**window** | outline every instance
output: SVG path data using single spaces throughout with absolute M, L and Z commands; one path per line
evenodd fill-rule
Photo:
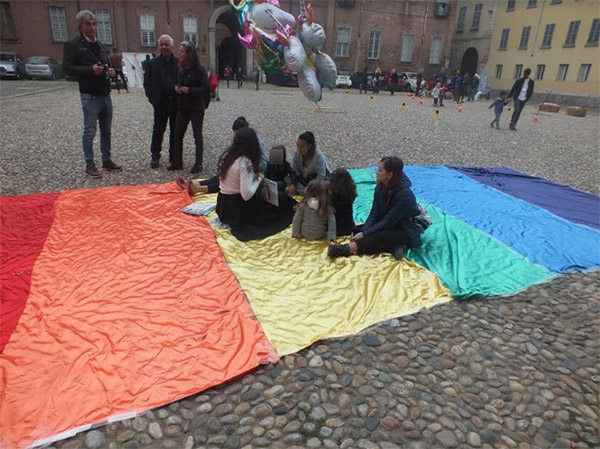
M 565 42 L 564 46 L 567 47 L 571 47 L 575 46 L 578 30 L 580 25 L 580 21 L 572 21 L 570 23 Z
M 551 4 L 550 2 L 551 6 L 553 4 L 558 4 L 562 3 L 562 0 L 551 0 Z
M 0 31 L 2 40 L 17 40 L 17 36 L 16 29 L 13 16 L 10 2 L 6 1 L 2 1 L 0 4 Z
M 380 40 L 381 32 L 374 30 L 370 32 L 369 46 L 368 49 L 368 53 L 367 57 L 374 60 L 379 59 L 380 44 Z
M 508 0 L 507 9 L 505 10 L 509 11 L 513 11 L 515 8 L 515 6 L 516 0 Z
M 521 64 L 517 64 L 516 66 L 515 64 L 514 78 L 517 79 L 521 77 L 522 71 L 523 66 Z
M 545 65 L 537 65 L 536 70 L 535 76 L 535 80 L 542 80 L 544 75 L 545 69 Z
M 537 6 L 537 0 L 528 0 L 528 3 L 527 8 L 533 8 Z
M 503 29 L 502 31 L 501 40 L 500 44 L 499 49 L 504 50 L 508 47 L 507 46 L 509 35 L 510 29 Z
M 600 19 L 597 18 L 593 20 L 592 24 L 586 45 L 595 45 L 597 46 L 599 42 L 600 30 Z
M 483 5 L 484 4 L 480 3 L 476 5 L 475 4 L 475 9 L 474 11 L 472 24 L 471 31 L 474 31 L 479 29 L 481 14 L 482 9 Z
M 155 47 L 155 18 L 153 14 L 141 14 L 140 17 L 141 41 L 141 46 L 146 46 Z
M 529 34 L 530 36 L 531 27 L 529 26 L 524 26 L 522 32 L 521 38 L 520 40 L 519 49 L 526 49 L 528 44 Z
M 49 12 L 51 24 L 52 33 L 52 37 L 54 42 L 64 42 L 68 41 L 68 34 L 66 18 L 65 9 L 64 7 L 49 7 Z
M 112 37 L 112 29 L 111 24 L 110 11 L 106 10 L 96 10 L 95 13 L 98 27 L 97 32 L 97 37 L 100 42 L 107 45 L 112 45 L 113 42 Z
M 415 35 L 411 34 L 403 34 L 403 40 L 401 58 L 401 62 L 412 62 L 413 57 L 414 43 Z
M 560 64 L 559 67 L 557 75 L 557 81 L 562 81 L 566 80 L 566 78 L 568 70 L 569 65 L 567 64 Z
M 351 29 L 348 27 L 339 27 L 337 33 L 337 37 L 336 56 L 341 57 L 349 57 L 350 33 Z
M 434 36 L 436 37 L 432 37 L 432 41 L 429 62 L 429 64 L 440 64 L 442 49 L 443 38 L 438 36 Z
M 457 64 L 458 49 L 456 48 L 452 48 L 451 50 L 450 57 L 449 68 L 455 68 Z
M 464 31 L 464 25 L 466 16 L 467 8 L 468 7 L 461 7 L 459 11 L 459 14 L 456 28 L 456 32 L 460 32 Z
M 196 46 L 198 45 L 198 41 L 197 36 L 198 36 L 197 29 L 197 19 L 194 17 L 184 17 L 183 21 L 184 31 L 184 35 L 183 39 L 192 43 Z
M 503 65 L 496 65 L 495 79 L 496 78 L 498 79 L 502 77 L 502 75 Z
M 553 35 L 555 27 L 555 24 L 547 24 L 545 29 L 543 38 L 541 46 L 541 48 L 549 48 L 551 47 Z
M 578 82 L 583 82 L 587 81 L 589 73 L 591 68 L 591 64 L 581 64 L 579 72 L 577 79 Z

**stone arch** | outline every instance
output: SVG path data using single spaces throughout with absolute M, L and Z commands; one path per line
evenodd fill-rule
M 231 36 L 227 41 L 227 50 L 232 52 L 232 60 L 236 62 L 244 71 L 248 75 L 252 72 L 253 52 L 242 47 L 237 38 L 237 34 L 240 28 L 239 23 L 234 13 L 229 5 L 223 5 L 214 11 L 209 21 L 209 48 L 210 60 L 209 65 L 212 73 L 223 72 L 218 61 L 223 60 L 219 55 L 219 49 L 222 43 L 225 39 L 221 39 L 217 43 L 217 24 L 223 24 L 229 31 Z
M 465 52 L 462 59 L 460 72 L 463 74 L 468 72 L 471 77 L 477 72 L 478 60 L 478 53 L 477 49 L 473 47 L 469 47 Z

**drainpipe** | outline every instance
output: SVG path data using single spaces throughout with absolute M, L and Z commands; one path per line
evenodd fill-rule
M 541 6 L 537 25 L 536 32 L 532 48 L 532 51 L 530 56 L 533 57 L 535 52 L 538 36 L 544 8 L 546 0 L 542 0 L 542 6 Z
M 171 26 L 170 25 L 171 22 L 170 17 L 170 1 L 168 0 L 166 0 L 166 4 L 167 18 L 167 25 Z
M 356 54 L 356 59 L 355 63 L 354 72 L 358 71 L 359 69 L 360 58 L 361 52 L 361 44 L 360 46 L 361 40 L 362 24 L 363 14 L 364 0 L 361 0 L 361 5 L 359 18 L 358 33 L 357 45 Z

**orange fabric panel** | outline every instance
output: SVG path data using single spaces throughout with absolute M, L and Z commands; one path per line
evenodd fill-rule
M 1 389 L 0 394 L 0 446 L 17 447 L 43 441 L 59 433 L 88 424 L 102 422 L 115 415 L 142 411 L 185 397 L 243 374 L 263 362 L 276 360 L 277 356 L 266 338 L 234 276 L 227 265 L 206 218 L 186 215 L 178 210 L 190 203 L 190 198 L 173 184 L 161 185 L 114 187 L 62 192 L 55 204 L 55 219 L 43 249 L 34 266 L 28 303 L 9 344 L 0 358 Z

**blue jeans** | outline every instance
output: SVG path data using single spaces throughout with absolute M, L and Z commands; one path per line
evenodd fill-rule
M 82 144 L 85 162 L 90 163 L 94 163 L 93 141 L 95 137 L 97 128 L 96 122 L 99 122 L 100 132 L 100 144 L 102 156 L 102 161 L 109 161 L 111 158 L 111 128 L 113 112 L 112 102 L 110 95 L 102 96 L 95 96 L 90 94 L 80 93 L 83 115 L 83 125 Z

